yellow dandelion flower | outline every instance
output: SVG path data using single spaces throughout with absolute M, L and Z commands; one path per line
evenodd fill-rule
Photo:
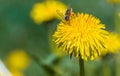
M 64 12 L 66 8 L 66 7 L 62 2 L 55 0 L 47 0 L 49 1 L 45 1 L 40 3 L 36 3 L 33 7 L 30 13 L 31 18 L 33 19 L 35 23 L 39 24 L 45 21 L 49 21 L 55 18 L 58 18 L 58 16 L 56 12 L 56 10 L 62 10 Z
M 30 60 L 29 61 L 29 56 L 26 54 L 24 50 L 15 50 L 13 51 L 8 55 L 6 60 L 5 61 L 5 62 L 9 69 L 21 70 L 25 69 L 28 65 Z
M 118 34 L 112 33 L 111 33 L 105 41 L 107 48 L 108 52 L 107 50 L 107 53 L 114 53 L 118 52 L 118 51 L 120 48 L 120 36 Z
M 108 3 L 115 4 L 119 4 L 120 2 L 120 0 L 107 0 Z
M 103 29 L 105 29 L 105 25 L 100 22 L 100 20 L 93 16 L 89 14 L 80 13 L 76 14 L 75 15 L 73 11 L 72 13 L 74 14 L 71 17 L 70 15 L 70 20 L 64 20 L 58 24 L 57 31 L 54 33 L 53 37 L 53 41 L 59 46 L 57 47 L 61 47 L 70 55 L 75 54 L 73 55 L 77 57 L 81 56 L 82 59 L 87 60 L 87 58 L 90 58 L 92 60 L 100 55 L 102 54 L 100 53 L 105 52 L 102 50 L 106 48 L 104 47 L 106 47 L 104 42 L 107 37 L 108 32 L 105 30 Z

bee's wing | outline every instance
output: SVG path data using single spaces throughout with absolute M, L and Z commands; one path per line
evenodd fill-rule
M 64 15 L 60 10 L 56 10 L 57 13 L 61 19 L 64 19 Z

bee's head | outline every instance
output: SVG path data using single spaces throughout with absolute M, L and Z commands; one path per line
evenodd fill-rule
M 65 15 L 69 15 L 72 11 L 72 8 L 68 8 L 66 11 Z

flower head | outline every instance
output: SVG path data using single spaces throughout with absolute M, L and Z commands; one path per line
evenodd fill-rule
M 120 48 L 120 36 L 119 35 L 114 33 L 110 33 L 110 34 L 106 40 L 105 41 L 107 48 L 106 54 L 107 53 L 113 53 L 113 54 L 117 52 L 118 52 L 118 51 Z
M 28 66 L 29 62 L 29 57 L 25 52 L 24 50 L 15 50 L 11 52 L 8 56 L 5 61 L 6 64 L 11 71 L 11 69 L 14 70 L 12 69 L 17 70 L 23 70 Z
M 73 55 L 77 57 L 81 56 L 82 59 L 87 60 L 87 58 L 90 58 L 92 60 L 100 55 L 102 54 L 100 53 L 105 52 L 102 50 L 106 48 L 106 47 L 104 42 L 107 37 L 108 32 L 103 29 L 105 29 L 105 25 L 100 22 L 100 20 L 93 16 L 89 14 L 80 13 L 76 14 L 73 12 L 72 11 L 73 15 L 71 16 L 70 14 L 70 20 L 64 20 L 58 24 L 57 31 L 54 33 L 53 38 L 54 42 L 59 46 L 57 47 L 62 47 L 65 51 L 66 52 L 70 55 L 75 54 Z
M 30 13 L 31 18 L 33 19 L 35 23 L 39 24 L 45 21 L 49 21 L 55 18 L 59 18 L 58 17 L 56 10 L 61 10 L 65 11 L 66 7 L 62 2 L 55 0 L 47 0 L 49 1 L 45 1 L 40 3 L 36 3 L 33 7 Z

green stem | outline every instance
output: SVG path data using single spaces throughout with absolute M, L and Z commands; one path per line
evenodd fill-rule
M 85 76 L 84 65 L 84 61 L 83 58 L 82 60 L 80 56 L 79 60 L 79 64 L 80 72 L 80 76 Z
M 109 67 L 109 64 L 107 62 L 110 62 L 106 60 L 106 61 L 105 60 L 103 61 L 103 76 L 111 76 L 111 74 L 110 74 L 111 72 L 110 72 L 110 67 Z M 107 61 L 107 62 L 106 62 Z M 114 75 L 113 75 L 114 76 Z

